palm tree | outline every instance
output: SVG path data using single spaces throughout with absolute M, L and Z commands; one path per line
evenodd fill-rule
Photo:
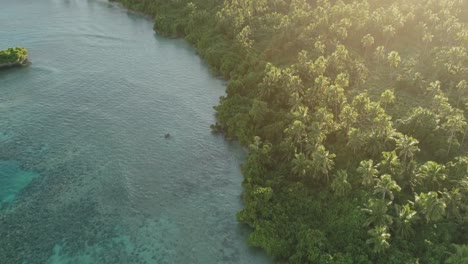
M 380 61 L 385 59 L 385 47 L 383 46 L 378 46 L 375 51 L 374 54 L 375 58 L 380 62 Z
M 389 63 L 391 67 L 396 68 L 398 67 L 401 61 L 401 58 L 398 52 L 394 51 L 392 51 L 388 54 L 387 58 L 388 62 Z
M 361 176 L 363 185 L 368 186 L 373 185 L 376 179 L 378 172 L 378 171 L 373 164 L 373 160 L 365 160 L 361 161 L 359 166 L 357 169 L 357 173 Z
M 289 101 L 288 100 L 289 105 L 291 108 L 291 112 L 294 116 L 294 113 L 298 111 L 301 106 L 302 108 L 303 102 L 304 104 L 303 99 L 305 97 L 301 96 L 298 92 L 294 92 L 290 94 Z
M 395 100 L 395 96 L 393 91 L 390 90 L 386 90 L 381 94 L 380 101 L 384 107 L 385 106 L 392 104 Z
M 331 185 L 332 190 L 339 196 L 344 196 L 350 189 L 351 191 L 351 185 L 347 180 L 347 176 L 348 178 L 347 172 L 344 170 L 340 170 L 336 172 L 335 177 Z
M 391 175 L 387 174 L 383 174 L 380 179 L 377 180 L 377 183 L 375 187 L 374 185 L 374 194 L 382 194 L 382 200 L 384 200 L 387 194 L 391 201 L 395 198 L 394 197 L 393 191 L 395 191 L 399 192 L 401 189 L 396 182 L 392 179 Z
M 320 107 L 322 108 L 316 109 L 314 116 L 314 120 L 318 122 L 320 125 L 321 130 L 325 133 L 330 133 L 334 131 L 336 126 L 336 125 L 334 121 L 334 115 L 328 111 L 329 110 L 325 107 Z
M 455 187 L 455 189 L 448 191 L 444 191 L 441 193 L 446 206 L 447 217 L 450 218 L 461 219 L 462 215 L 461 216 L 460 210 L 463 204 L 462 198 L 462 194 L 461 194 L 459 189 Z
M 395 150 L 399 152 L 399 156 L 403 158 L 403 163 L 407 164 L 406 163 L 406 162 L 409 157 L 410 161 L 413 158 L 414 154 L 420 150 L 417 145 L 419 143 L 418 140 L 414 139 L 413 137 L 409 137 L 405 134 L 404 136 L 397 139 L 396 143 L 397 147 Z
M 376 103 L 372 103 L 372 105 L 370 109 L 371 110 L 369 114 L 370 114 L 371 124 L 373 128 L 373 133 L 377 133 L 378 137 L 382 138 L 382 134 L 384 136 L 391 136 L 394 131 L 392 127 L 391 118 L 392 117 L 386 114 L 384 109 L 380 104 Z
M 292 171 L 294 175 L 301 177 L 305 177 L 310 171 L 310 167 L 311 163 L 303 153 L 297 153 L 296 152 L 295 157 L 292 161 L 293 166 Z
M 416 175 L 418 183 L 422 186 L 427 187 L 428 190 L 433 191 L 438 190 L 441 184 L 446 178 L 445 170 L 445 166 L 437 163 L 433 161 L 427 161 L 424 165 L 420 166 Z
M 436 222 L 441 219 L 445 214 L 446 203 L 443 200 L 438 198 L 438 194 L 435 192 L 429 192 L 427 193 L 422 193 L 419 195 L 415 194 L 415 200 L 416 204 L 420 207 L 420 211 L 424 214 L 427 222 Z
M 433 112 L 438 114 L 441 118 L 447 119 L 452 115 L 453 115 L 454 110 L 449 101 L 448 97 L 447 97 L 443 94 L 439 94 L 434 96 L 432 105 L 433 108 Z
M 456 88 L 460 97 L 465 95 L 468 90 L 468 84 L 467 80 L 461 80 L 456 86 Z
M 458 92 L 458 96 L 457 107 L 458 109 L 458 106 L 462 98 L 464 98 L 466 93 L 468 90 L 468 82 L 465 80 L 461 80 L 456 86 Z
M 312 153 L 312 167 L 314 171 L 314 178 L 316 178 L 320 172 L 320 174 L 324 175 L 327 182 L 329 181 L 328 173 L 333 167 L 334 163 L 332 159 L 336 157 L 336 155 L 328 152 L 323 145 L 319 145 L 316 150 Z
M 465 96 L 465 95 L 468 90 L 468 82 L 465 80 L 463 80 L 459 82 L 456 87 L 458 91 L 459 94 L 457 104 L 457 108 L 459 104 L 461 99 L 466 97 Z M 462 140 L 461 145 L 463 145 L 468 131 L 468 126 L 466 126 L 463 136 Z
M 314 79 L 314 85 L 310 87 L 306 90 L 306 96 L 305 100 L 307 100 L 308 105 L 312 106 L 317 105 L 324 101 L 325 99 L 325 93 L 329 86 L 331 81 L 330 78 L 322 75 L 320 75 Z
M 369 230 L 368 233 L 370 236 L 370 238 L 366 240 L 366 244 L 370 245 L 372 246 L 372 250 L 373 252 L 378 254 L 382 252 L 388 248 L 391 245 L 387 242 L 391 235 L 387 232 L 387 226 L 381 225 L 383 226 L 378 226 L 373 229 Z
M 272 102 L 275 96 L 278 92 L 280 85 L 281 85 L 284 73 L 283 70 L 277 67 L 270 63 L 269 62 L 266 66 L 265 72 L 265 76 L 262 82 L 259 86 L 260 90 L 259 91 L 259 95 L 264 101 L 268 102 Z
M 361 92 L 361 93 L 355 96 L 352 102 L 352 104 L 353 108 L 357 111 L 360 116 L 360 120 L 365 120 L 367 117 L 368 112 L 370 111 L 371 105 L 371 101 L 367 93 L 368 92 Z
M 310 115 L 308 114 L 309 108 L 306 106 L 305 106 L 299 105 L 296 110 L 292 113 L 295 118 L 306 124 L 308 124 L 310 120 Z
M 344 92 L 344 88 L 343 88 L 338 85 L 332 85 L 327 89 L 326 94 L 326 100 L 328 107 L 333 110 L 332 111 L 333 116 L 339 116 L 340 113 L 344 102 L 346 101 L 346 98 Z
M 303 148 L 303 143 L 306 139 L 307 136 L 306 127 L 302 121 L 298 120 L 294 120 L 294 121 L 289 127 L 284 130 L 285 134 L 290 138 L 291 138 L 295 146 L 299 146 L 299 151 L 302 152 Z
M 425 45 L 424 51 L 426 51 L 429 44 L 432 42 L 434 35 L 433 35 L 429 32 L 425 32 L 422 38 L 422 40 Z
M 305 151 L 307 155 L 311 155 L 316 149 L 317 144 L 318 144 L 322 143 L 326 136 L 325 135 L 318 122 L 314 122 L 309 126 L 307 128 L 307 143 L 305 147 Z
M 249 114 L 252 119 L 253 123 L 258 127 L 260 127 L 265 120 L 267 114 L 269 110 L 267 105 L 264 101 L 254 99 L 252 102 L 252 105 L 249 111 Z
M 238 33 L 237 37 L 236 37 L 239 44 L 248 50 L 251 49 L 254 42 L 255 41 L 251 39 L 251 33 L 252 33 L 251 29 L 249 25 L 247 25 Z
M 379 199 L 375 199 L 371 198 L 372 199 L 369 199 L 368 203 L 365 208 L 361 209 L 364 212 L 368 215 L 366 220 L 363 225 L 365 227 L 371 226 L 389 225 L 393 222 L 391 217 L 392 216 L 388 215 L 387 216 L 388 206 L 391 202 L 387 202 L 383 200 Z
M 374 43 L 374 39 L 371 34 L 367 34 L 361 39 L 361 43 L 362 45 L 365 49 L 365 57 L 367 57 L 367 54 L 369 49 Z
M 249 145 L 249 150 L 254 153 L 259 151 L 260 147 L 260 146 L 262 143 L 261 138 L 257 136 L 255 136 L 254 139 L 253 143 Z
M 384 148 L 384 139 L 380 133 L 375 130 L 370 133 L 370 135 L 366 138 L 367 140 L 366 144 L 367 148 L 367 152 L 371 157 L 378 158 L 380 154 Z
M 391 151 L 393 152 L 382 152 L 382 159 L 377 165 L 377 166 L 382 173 L 389 173 L 395 175 L 400 172 L 397 170 L 402 167 L 399 159 L 395 151 Z
M 345 103 L 343 107 L 339 116 L 339 119 L 343 126 L 346 134 L 348 134 L 350 131 L 350 127 L 356 122 L 358 114 L 357 113 L 352 107 L 351 105 Z
M 442 127 L 446 129 L 448 131 L 449 135 L 448 141 L 449 145 L 448 151 L 447 152 L 447 156 L 450 152 L 450 148 L 451 150 L 452 143 L 456 141 L 456 133 L 458 132 L 462 133 L 467 125 L 465 119 L 461 110 L 457 110 L 452 113 L 452 114 L 448 116 L 448 120 L 447 121 Z
M 335 79 L 335 82 L 334 82 L 337 87 L 346 88 L 350 87 L 349 86 L 349 78 L 350 78 L 348 74 L 344 73 L 339 73 Z
M 414 232 L 413 227 L 412 229 L 412 224 L 416 219 L 417 221 L 417 213 L 416 211 L 411 209 L 410 204 L 405 204 L 404 206 L 396 205 L 395 204 L 396 214 L 396 218 L 397 234 L 403 238 L 405 239 L 410 237 Z
M 287 77 L 286 86 L 289 93 L 296 93 L 300 95 L 303 95 L 304 93 L 304 87 L 302 83 L 302 79 L 299 76 L 288 72 Z
M 351 148 L 353 150 L 353 154 L 356 154 L 356 152 L 362 149 L 365 144 L 365 137 L 363 133 L 362 133 L 360 129 L 352 128 L 350 129 L 348 133 L 348 141 L 347 146 Z
M 326 58 L 322 56 L 319 56 L 315 61 L 312 66 L 313 71 L 315 74 L 320 76 L 324 74 L 326 70 L 328 62 Z
M 385 41 L 385 46 L 387 46 L 390 39 L 394 37 L 396 33 L 396 29 L 391 25 L 388 25 L 383 28 L 383 35 L 384 35 L 386 40 Z
M 435 81 L 428 84 L 430 85 L 426 88 L 428 95 L 432 96 L 430 97 L 436 97 L 434 96 L 439 95 L 443 94 L 440 87 L 441 87 L 441 84 L 439 80 L 437 80 Z

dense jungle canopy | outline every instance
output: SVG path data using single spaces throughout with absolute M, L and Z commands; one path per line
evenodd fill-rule
M 214 71 L 229 81 L 226 95 L 215 108 L 219 122 L 212 128 L 249 147 L 249 155 L 243 167 L 245 208 L 238 214 L 238 220 L 253 228 L 247 243 L 263 250 L 276 261 L 291 263 L 468 263 L 468 129 L 466 117 L 468 107 L 468 1 L 458 0 L 316 0 L 119 0 L 125 7 L 153 16 L 156 31 L 169 37 L 183 37 L 192 44 Z

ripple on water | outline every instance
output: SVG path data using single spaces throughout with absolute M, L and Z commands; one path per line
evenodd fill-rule
M 23 171 L 18 162 L 14 161 L 8 161 L 0 160 L 0 209 L 5 204 L 12 202 L 21 191 L 24 188 L 34 179 L 39 175 L 37 173 L 30 171 Z
M 79 255 L 73 255 L 65 249 L 66 243 L 63 242 L 54 246 L 53 254 L 47 261 L 48 264 L 70 264 L 75 263 L 79 264 L 108 263 L 159 263 L 164 264 L 177 263 L 177 238 L 181 236 L 177 226 L 163 216 L 156 220 L 148 220 L 138 223 L 138 227 L 130 229 L 125 226 L 118 226 L 117 231 L 120 235 L 105 238 L 104 234 L 98 234 L 102 237 L 99 243 L 86 245 L 83 250 Z M 132 218 L 128 218 L 127 222 L 138 221 L 138 219 Z

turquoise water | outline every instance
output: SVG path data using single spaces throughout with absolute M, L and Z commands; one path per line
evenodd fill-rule
M 7 205 L 16 199 L 16 195 L 29 184 L 32 180 L 38 176 L 37 173 L 30 171 L 23 171 L 18 163 L 14 161 L 6 161 L 0 160 L 0 208 Z
M 205 65 L 184 41 L 165 39 L 154 35 L 151 21 L 103 1 L 81 0 L 0 0 L 0 50 L 12 46 L 26 46 L 30 52 L 31 67 L 0 70 L 0 199 L 2 204 L 0 212 L 0 263 L 267 263 L 264 255 L 247 247 L 245 240 L 249 231 L 235 221 L 235 214 L 242 206 L 240 197 L 242 176 L 239 167 L 245 155 L 240 147 L 210 132 L 209 125 L 215 122 L 213 107 L 224 92 L 224 83 L 213 77 Z M 163 138 L 166 133 L 172 134 L 170 139 Z

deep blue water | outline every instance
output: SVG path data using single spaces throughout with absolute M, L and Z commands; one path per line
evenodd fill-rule
M 249 231 L 236 222 L 235 215 L 242 206 L 240 165 L 245 155 L 239 146 L 211 133 L 209 126 L 215 122 L 213 107 L 224 92 L 223 82 L 213 77 L 206 66 L 184 41 L 165 39 L 154 35 L 151 21 L 103 1 L 83 0 L 0 0 L 0 49 L 22 45 L 30 50 L 31 67 L 0 70 L 0 263 L 263 263 L 268 261 L 260 252 L 248 248 L 245 240 Z M 163 138 L 166 133 L 172 134 L 169 140 Z

